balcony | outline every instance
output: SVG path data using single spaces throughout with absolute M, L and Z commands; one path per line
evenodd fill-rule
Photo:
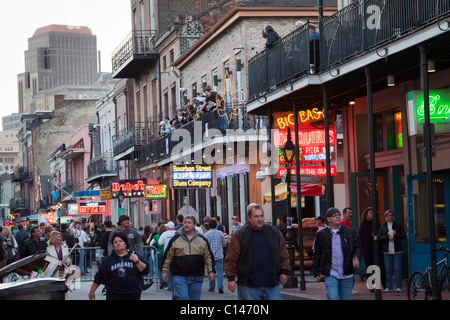
M 14 182 L 28 182 L 33 181 L 33 174 L 23 167 L 20 167 L 17 171 L 12 174 L 11 181 Z
M 285 89 L 296 80 L 315 73 L 320 73 L 321 77 L 315 82 L 308 81 L 307 84 L 318 84 L 325 79 L 321 76 L 329 73 L 328 78 L 338 76 L 334 69 L 367 53 L 377 52 L 379 60 L 391 53 L 385 47 L 399 40 L 410 41 L 402 45 L 404 49 L 417 45 L 426 40 L 420 32 L 430 26 L 440 29 L 444 35 L 449 26 L 450 0 L 358 0 L 329 17 L 325 18 L 317 30 L 320 34 L 320 40 L 313 42 L 307 40 L 308 34 L 308 24 L 296 30 L 279 41 L 276 47 L 269 52 L 258 54 L 249 61 L 249 92 L 250 100 L 258 99 L 278 89 Z M 417 34 L 413 40 L 404 38 Z M 435 45 L 438 49 L 439 40 Z
M 117 168 L 115 160 L 114 162 L 114 157 L 112 153 L 106 153 L 96 158 L 91 160 L 88 166 L 88 177 L 86 180 L 86 182 L 90 183 L 104 178 L 115 177 L 117 176 Z
M 119 132 L 117 135 L 113 136 L 113 145 L 114 161 L 134 159 L 137 152 L 139 148 L 147 143 L 152 139 L 153 133 L 152 125 L 147 122 L 137 122 L 131 126 Z
M 171 132 L 161 137 L 151 141 L 139 149 L 138 165 L 144 165 L 159 162 L 171 158 L 172 152 L 177 145 L 182 141 L 179 137 L 173 139 L 174 134 L 181 132 L 177 130 L 186 130 L 184 133 L 189 135 L 191 147 L 205 147 L 204 143 L 206 139 L 211 139 L 210 141 L 215 142 L 211 138 L 213 133 L 211 129 L 219 129 L 214 134 L 220 131 L 224 138 L 227 130 L 240 130 L 234 134 L 241 135 L 242 140 L 249 139 L 248 129 L 254 129 L 254 133 L 257 133 L 258 124 L 254 117 L 248 114 L 244 106 L 239 105 L 240 113 L 236 116 L 230 117 L 230 122 L 224 117 L 220 117 L 217 112 L 210 112 L 205 114 L 200 118 L 190 122 Z M 223 143 L 226 141 L 218 139 L 219 143 Z M 227 114 L 230 115 L 230 109 Z M 261 126 L 265 128 L 265 125 Z
M 133 78 L 153 61 L 156 62 L 159 56 L 154 45 L 154 38 L 157 32 L 153 30 L 148 30 L 146 31 L 132 31 L 112 54 L 112 78 Z

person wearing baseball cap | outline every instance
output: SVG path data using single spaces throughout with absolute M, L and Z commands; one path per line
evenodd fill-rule
M 320 230 L 316 234 L 314 246 L 313 263 L 312 273 L 318 280 L 325 279 L 325 282 L 328 300 L 351 300 L 354 278 L 353 274 L 359 266 L 359 262 L 361 258 L 361 252 L 360 243 L 355 231 L 351 228 L 341 225 L 341 214 L 338 208 L 332 207 L 327 210 L 325 215 L 329 226 Z
M 143 243 L 142 238 L 138 231 L 131 226 L 131 218 L 127 215 L 123 214 L 119 216 L 118 223 L 118 229 L 112 231 L 109 237 L 108 244 L 108 253 L 111 254 L 113 250 L 112 240 L 113 240 L 115 234 L 119 232 L 123 232 L 126 236 L 128 240 L 130 250 L 138 252 L 139 254 L 143 255 Z
M 234 216 L 232 217 L 233 223 L 233 224 L 231 228 L 230 235 L 231 235 L 237 231 L 241 226 L 240 219 L 238 216 Z

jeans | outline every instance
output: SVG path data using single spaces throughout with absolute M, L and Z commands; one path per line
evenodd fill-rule
M 388 289 L 392 290 L 393 288 L 393 271 L 395 272 L 396 284 L 396 288 L 398 289 L 402 289 L 402 253 L 398 253 L 400 254 L 384 254 L 384 258 L 386 273 L 386 289 Z
M 278 285 L 274 286 L 249 287 L 248 287 L 237 284 L 238 299 L 241 300 L 281 300 L 281 296 L 280 289 Z
M 352 290 L 354 282 L 354 277 L 345 278 L 343 279 L 339 279 L 333 276 L 326 276 L 325 279 L 325 283 L 327 294 L 327 300 L 350 300 L 352 294 Z
M 222 259 L 220 259 L 215 261 L 217 276 L 217 285 L 218 289 L 223 289 L 223 278 L 224 260 Z M 209 288 L 214 290 L 215 288 L 215 278 L 212 283 L 211 281 L 209 284 Z
M 85 251 L 86 250 L 82 249 L 78 251 L 79 253 L 79 261 L 78 265 L 81 273 L 85 273 Z
M 172 296 L 173 300 L 200 300 L 203 280 L 203 276 L 176 276 L 172 276 L 173 288 L 173 292 Z

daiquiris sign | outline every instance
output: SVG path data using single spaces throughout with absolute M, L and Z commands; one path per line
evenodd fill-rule
M 430 122 L 434 124 L 436 134 L 446 134 L 450 133 L 450 89 L 441 89 L 439 90 L 429 90 L 429 97 Z M 408 107 L 409 136 L 420 134 L 423 134 L 424 114 L 425 116 L 424 107 L 424 99 L 422 91 L 412 91 L 407 93 Z

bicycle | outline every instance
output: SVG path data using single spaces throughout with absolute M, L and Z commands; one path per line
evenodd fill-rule
M 408 280 L 407 295 L 408 300 L 414 300 L 418 299 L 423 300 L 428 300 L 432 295 L 431 267 L 427 267 L 425 272 L 420 271 L 416 271 L 412 273 Z M 441 251 L 445 252 L 443 259 L 436 264 L 437 269 L 440 265 L 441 267 L 438 273 L 439 287 L 440 292 L 447 290 L 450 292 L 450 274 L 448 266 L 447 255 L 450 251 L 449 249 L 444 249 L 441 247 L 435 251 Z

